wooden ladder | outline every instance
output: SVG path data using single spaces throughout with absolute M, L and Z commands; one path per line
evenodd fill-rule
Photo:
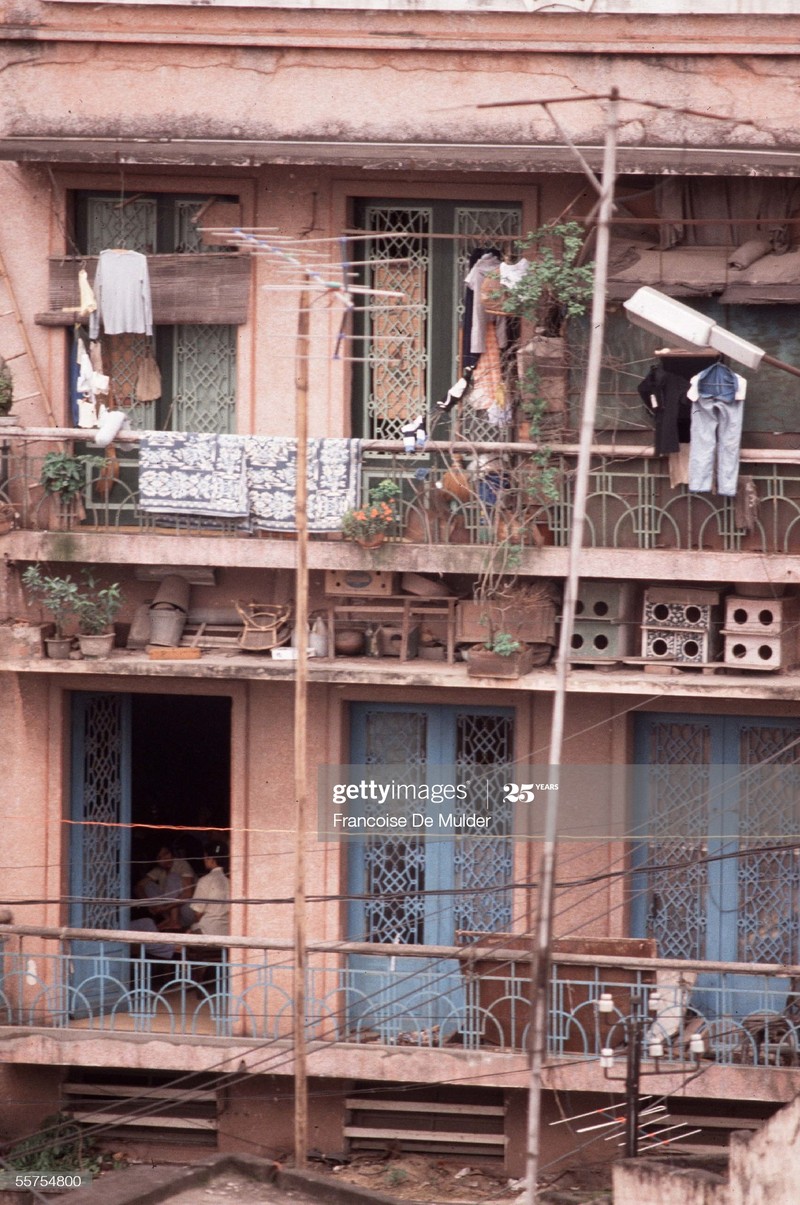
M 14 386 L 14 405 L 40 397 L 45 412 L 52 425 L 57 425 L 51 402 L 36 360 L 26 327 L 21 315 L 12 284 L 3 256 L 0 250 L 0 347 L 3 351 L 3 357 L 11 369 Z

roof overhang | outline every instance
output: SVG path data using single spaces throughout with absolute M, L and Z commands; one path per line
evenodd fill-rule
M 579 171 L 573 149 L 567 146 L 517 143 L 384 142 L 370 141 L 196 139 L 11 135 L 0 138 L 0 161 L 111 165 L 224 166 L 250 168 L 271 164 L 355 167 L 379 170 L 472 171 L 526 173 Z M 676 146 L 653 147 L 620 147 L 617 170 L 622 174 L 692 174 L 760 176 L 800 176 L 800 150 L 691 148 Z M 583 145 L 578 148 L 592 167 L 602 168 L 603 145 Z

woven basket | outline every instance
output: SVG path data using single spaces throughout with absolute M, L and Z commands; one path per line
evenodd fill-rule
M 237 601 L 235 605 L 243 623 L 243 629 L 239 639 L 239 646 L 245 650 L 256 651 L 268 651 L 284 644 L 289 640 L 291 633 L 289 624 L 291 609 L 285 605 L 254 603 L 241 603 Z

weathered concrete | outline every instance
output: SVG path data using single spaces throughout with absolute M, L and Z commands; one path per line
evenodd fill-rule
M 667 1160 L 642 1159 L 621 1161 L 614 1169 L 614 1205 L 796 1205 L 798 1198 L 798 1156 L 800 1152 L 800 1097 L 796 1097 L 754 1133 L 736 1132 L 731 1135 L 728 1166 L 713 1172 Z
M 193 1166 L 180 1168 L 134 1168 L 103 1176 L 90 1186 L 70 1193 L 68 1198 L 76 1205 L 153 1205 L 169 1201 L 191 1189 L 196 1191 L 198 1200 L 213 1201 L 213 1183 L 224 1176 L 240 1176 L 257 1183 L 274 1186 L 280 1193 L 264 1198 L 279 1204 L 281 1200 L 298 1200 L 297 1194 L 303 1194 L 302 1200 L 325 1202 L 329 1205 L 398 1205 L 397 1199 L 372 1189 L 367 1190 L 311 1172 L 281 1168 L 273 1162 L 246 1155 L 222 1155 Z

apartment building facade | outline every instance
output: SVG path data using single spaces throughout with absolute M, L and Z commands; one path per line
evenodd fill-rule
M 774 5 L 605 3 L 236 4 L 42 2 L 4 7 L 1 250 L 4 299 L 0 349 L 14 376 L 13 418 L 0 432 L 0 486 L 8 517 L 0 584 L 5 899 L 14 917 L 4 931 L 4 1085 L 17 1106 L 3 1137 L 24 1135 L 57 1106 L 130 1113 L 142 1088 L 196 1091 L 192 1110 L 172 1110 L 173 1132 L 275 1155 L 291 1150 L 293 903 L 296 888 L 295 665 L 242 642 L 241 608 L 290 609 L 297 601 L 294 523 L 249 523 L 189 508 L 144 506 L 140 457 L 154 454 L 151 434 L 203 436 L 215 456 L 224 438 L 291 440 L 306 376 L 309 434 L 355 454 L 365 493 L 386 477 L 402 482 L 401 513 L 379 554 L 342 539 L 337 524 L 309 538 L 310 608 L 327 633 L 382 628 L 375 656 L 338 654 L 308 661 L 308 783 L 329 765 L 453 766 L 491 782 L 493 824 L 487 837 L 332 838 L 309 825 L 306 840 L 310 1145 L 326 1153 L 396 1141 L 412 1149 L 492 1155 L 521 1171 L 527 1093 L 528 959 L 475 969 L 464 935 L 489 934 L 494 949 L 525 941 L 534 920 L 539 843 L 512 834 L 503 789 L 546 761 L 555 677 L 552 660 L 513 680 L 470 674 L 456 608 L 494 577 L 557 600 L 567 574 L 588 321 L 569 320 L 563 406 L 551 437 L 552 487 L 527 535 L 496 504 L 532 463 L 519 412 L 498 417 L 469 403 L 438 407 L 461 374 L 463 282 L 472 255 L 553 221 L 578 220 L 591 232 L 611 87 L 619 89 L 619 152 L 603 367 L 566 716 L 564 764 L 598 767 L 599 795 L 578 800 L 596 823 L 561 854 L 554 935 L 562 942 L 553 990 L 545 1109 L 599 1107 L 621 1091 L 599 1065 L 600 1044 L 623 1045 L 632 984 L 672 1005 L 657 1091 L 682 1097 L 683 1116 L 727 1116 L 749 1098 L 753 1123 L 796 1093 L 798 1040 L 790 1010 L 797 951 L 795 590 L 800 455 L 793 374 L 765 363 L 747 375 L 738 495 L 691 490 L 654 443 L 653 419 L 639 393 L 660 340 L 628 322 L 622 303 L 643 285 L 680 298 L 784 364 L 797 364 L 798 156 L 793 124 L 798 18 Z M 52 450 L 97 452 L 77 427 L 73 378 L 78 272 L 114 250 L 147 257 L 155 330 L 106 340 L 103 369 L 129 422 L 101 469 L 89 462 L 80 508 L 65 516 L 40 483 L 42 460 Z M 179 843 L 211 833 L 230 838 L 231 938 L 221 962 L 187 938 L 161 968 L 129 939 L 136 874 L 164 835 Z M 24 592 L 21 573 L 32 564 L 123 588 L 118 647 L 104 659 L 42 657 L 41 612 Z M 188 584 L 191 657 L 152 657 L 135 634 L 165 579 Z M 617 1037 L 602 1028 L 596 1008 L 605 986 L 616 996 Z M 402 428 L 426 416 L 428 444 L 406 453 Z M 142 364 L 157 361 L 160 396 L 142 396 Z M 438 659 L 408 654 L 409 630 L 427 635 Z M 308 341 L 297 342 L 300 287 L 309 289 Z M 562 1128 L 547 1143 L 551 1158 L 568 1154 L 576 1140 Z M 191 972 L 192 950 L 214 972 L 201 986 Z M 757 242 L 760 254 L 740 268 L 731 254 Z M 333 285 L 356 280 L 353 313 Z M 222 461 L 204 460 L 199 472 L 222 481 Z M 652 769 L 649 785 L 623 768 Z M 604 829 L 612 802 L 623 819 Z

